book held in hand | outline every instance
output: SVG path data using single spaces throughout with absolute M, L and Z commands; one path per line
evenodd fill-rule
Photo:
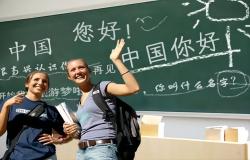
M 74 113 L 67 107 L 65 102 L 60 103 L 59 105 L 55 106 L 58 111 L 64 120 L 65 122 L 70 124 L 74 123 L 74 121 L 72 117 L 73 115 L 74 117 Z

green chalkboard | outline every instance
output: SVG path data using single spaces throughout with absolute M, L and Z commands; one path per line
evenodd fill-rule
M 249 14 L 250 0 L 235 0 L 205 1 L 195 0 L 191 1 L 181 0 L 165 0 L 114 7 L 56 15 L 21 20 L 0 22 L 0 50 L 1 54 L 0 65 L 0 99 L 24 90 L 24 77 L 32 70 L 45 70 L 50 74 L 51 86 L 49 91 L 44 97 L 48 102 L 55 105 L 64 101 L 75 110 L 80 93 L 79 89 L 66 78 L 64 64 L 68 59 L 82 57 L 87 60 L 92 70 L 92 79 L 96 82 L 103 80 L 109 80 L 120 82 L 121 78 L 109 58 L 110 51 L 115 45 L 117 39 L 123 37 L 127 43 L 123 51 L 122 58 L 127 67 L 134 73 L 140 84 L 141 90 L 138 94 L 123 98 L 129 103 L 134 106 L 137 111 L 191 112 L 218 113 L 231 113 L 250 114 L 250 97 L 249 86 L 250 64 L 250 23 Z

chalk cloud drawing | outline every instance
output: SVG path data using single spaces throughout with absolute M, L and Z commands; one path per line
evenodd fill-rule
M 147 17 L 139 18 L 139 16 L 136 20 L 136 24 L 137 23 L 142 26 L 139 27 L 144 31 L 148 31 L 146 32 L 151 31 L 157 29 L 160 25 L 166 21 L 167 17 L 168 16 L 163 17 L 159 22 L 156 23 L 158 24 L 152 24 L 153 20 L 152 22 L 153 18 L 150 16 L 145 16 Z

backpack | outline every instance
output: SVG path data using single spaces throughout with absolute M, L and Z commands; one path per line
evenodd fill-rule
M 133 108 L 129 105 L 117 97 L 116 96 L 112 97 L 114 100 L 116 107 L 116 115 L 114 114 L 107 104 L 104 97 L 103 96 L 100 89 L 100 83 L 96 84 L 98 85 L 95 85 L 92 93 L 94 101 L 97 105 L 103 112 L 103 118 L 107 121 L 111 121 L 113 125 L 116 130 L 116 142 L 119 155 L 119 159 L 124 160 L 133 160 L 135 155 L 135 153 L 141 142 L 141 138 L 139 125 L 137 119 L 138 116 Z

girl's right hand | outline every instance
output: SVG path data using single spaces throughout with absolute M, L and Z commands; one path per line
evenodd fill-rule
M 23 101 L 24 97 L 24 93 L 20 93 L 8 99 L 5 103 L 8 107 L 9 106 L 16 104 L 21 104 Z

